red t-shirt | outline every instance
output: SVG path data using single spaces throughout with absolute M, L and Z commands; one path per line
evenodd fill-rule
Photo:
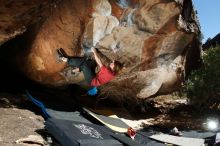
M 100 86 L 108 82 L 113 79 L 114 79 L 115 75 L 113 72 L 106 67 L 104 66 L 103 66 L 99 69 L 101 70 L 97 73 L 96 77 L 93 78 L 91 84 L 91 86 L 96 86 L 94 87 L 99 86 Z

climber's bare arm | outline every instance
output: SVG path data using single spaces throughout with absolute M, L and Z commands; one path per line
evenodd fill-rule
M 103 65 L 103 64 L 100 59 L 98 55 L 97 56 L 97 52 L 95 48 L 93 46 L 91 49 L 94 54 L 94 56 L 96 63 L 99 65 L 100 69 Z
M 80 69 L 78 68 L 74 68 L 76 69 L 72 69 L 72 72 L 80 72 Z

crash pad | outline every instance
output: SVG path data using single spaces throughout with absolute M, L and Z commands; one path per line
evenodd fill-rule
M 66 146 L 115 146 L 122 146 L 123 144 L 116 140 L 111 136 L 112 132 L 108 129 L 106 127 L 95 124 L 79 122 L 75 121 L 57 119 L 53 118 L 48 118 L 46 122 L 45 123 L 45 127 L 48 131 L 50 133 L 59 141 L 61 145 Z
M 157 134 L 150 136 L 150 138 L 166 143 L 174 144 L 180 146 L 203 146 L 203 145 L 205 141 L 204 139 L 195 138 L 191 138 L 181 137 L 165 134 Z
M 83 109 L 86 113 L 90 115 L 97 120 L 106 126 L 114 131 L 122 133 L 126 133 L 129 127 L 126 123 L 124 123 L 121 119 L 116 116 L 118 115 L 103 116 L 105 115 L 98 114 L 86 108 L 83 108 Z

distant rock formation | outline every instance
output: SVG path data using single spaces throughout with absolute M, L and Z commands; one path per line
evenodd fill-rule
M 218 34 L 214 37 L 211 39 L 210 37 L 202 46 L 203 50 L 206 50 L 212 47 L 217 47 L 215 46 L 220 45 L 220 33 Z
M 84 80 L 82 74 L 72 74 L 71 69 L 65 68 L 66 64 L 57 62 L 56 57 L 56 48 L 64 48 L 69 55 L 76 56 L 84 56 L 83 47 L 89 47 L 94 46 L 98 47 L 101 52 L 109 58 L 118 60 L 124 63 L 125 69 L 116 79 L 101 87 L 101 95 L 119 98 L 129 97 L 144 99 L 152 96 L 156 94 L 162 94 L 171 92 L 177 89 L 185 75 L 197 64 L 200 57 L 199 39 L 200 31 L 199 25 L 195 14 L 191 0 L 111 0 L 47 0 L 41 1 L 11 0 L 10 2 L 2 1 L 0 5 L 0 42 L 2 44 L 20 34 L 20 45 L 16 45 L 19 51 L 16 56 L 17 66 L 26 76 L 33 80 L 42 84 L 53 86 L 57 86 L 74 83 L 79 84 Z

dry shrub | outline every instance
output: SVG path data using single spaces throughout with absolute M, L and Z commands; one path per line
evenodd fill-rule
M 220 104 L 219 98 L 220 96 L 220 46 L 216 46 L 215 48 L 211 48 L 207 50 L 203 53 L 203 66 L 198 70 L 193 71 L 186 82 L 184 88 L 185 86 L 185 91 L 191 103 L 196 107 L 201 110 L 203 110 L 211 107 L 212 108 L 218 108 Z

